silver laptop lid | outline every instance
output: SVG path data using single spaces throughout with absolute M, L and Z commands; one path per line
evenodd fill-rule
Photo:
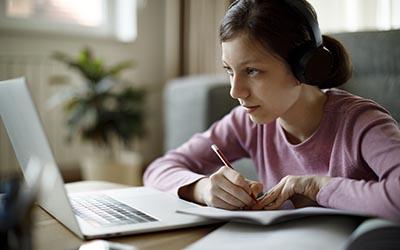
M 40 164 L 44 167 L 40 181 L 39 190 L 39 197 L 38 201 L 39 205 L 61 222 L 73 232 L 82 237 L 82 234 L 70 204 L 64 187 L 64 183 L 56 165 L 53 155 L 42 127 L 42 125 L 24 78 L 11 79 L 13 80 L 0 81 L 0 116 L 3 122 L 21 168 L 25 177 L 30 158 L 34 158 L 39 160 Z

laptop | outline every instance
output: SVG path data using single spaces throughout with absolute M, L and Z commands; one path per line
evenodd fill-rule
M 43 129 L 24 77 L 5 81 L 0 81 L 0 115 L 6 129 L 22 171 L 25 177 L 31 159 L 37 159 L 42 167 L 38 190 L 38 204 L 62 224 L 79 237 L 83 239 L 101 238 L 189 227 L 214 223 L 216 221 L 201 217 L 177 213 L 175 211 L 199 205 L 182 200 L 171 194 L 147 187 L 134 187 L 92 192 L 73 193 L 68 194 L 65 189 L 64 184 Z

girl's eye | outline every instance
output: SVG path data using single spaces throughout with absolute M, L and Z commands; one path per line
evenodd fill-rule
M 258 74 L 259 73 L 261 72 L 257 69 L 253 68 L 248 68 L 247 67 L 246 72 L 249 76 L 254 76 Z
M 233 72 L 231 68 L 229 67 L 224 66 L 224 68 L 226 72 L 229 76 L 233 76 Z

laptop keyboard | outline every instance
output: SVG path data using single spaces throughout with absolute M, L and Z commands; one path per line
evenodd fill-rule
M 80 196 L 76 196 L 70 197 L 71 202 L 74 213 L 81 218 L 92 225 L 98 227 L 116 226 L 119 225 L 133 224 L 158 221 L 156 219 L 138 210 L 116 200 L 104 194 L 92 194 L 90 195 Z

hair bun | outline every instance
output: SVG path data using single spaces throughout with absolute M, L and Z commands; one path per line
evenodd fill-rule
M 333 58 L 332 69 L 329 75 L 324 82 L 317 86 L 322 89 L 325 88 L 330 88 L 337 87 L 344 84 L 351 78 L 352 74 L 352 66 L 350 58 L 346 50 L 342 44 L 337 40 L 332 37 L 323 34 L 323 46 L 328 49 L 331 53 Z

